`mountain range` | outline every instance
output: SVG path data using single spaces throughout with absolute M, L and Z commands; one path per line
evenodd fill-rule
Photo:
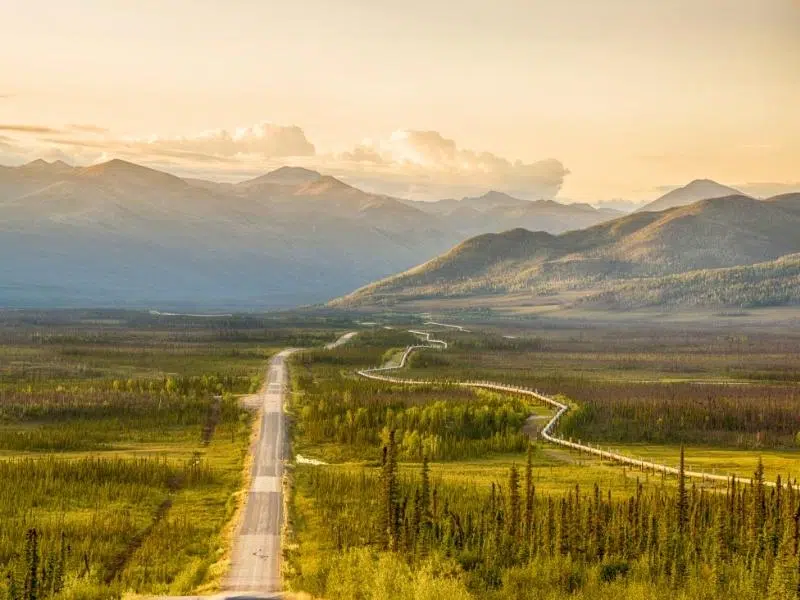
M 800 194 L 787 194 L 762 201 L 738 194 L 708 199 L 658 212 L 648 209 L 587 228 L 555 235 L 518 228 L 498 234 L 475 236 L 434 259 L 405 272 L 364 287 L 332 303 L 337 306 L 393 305 L 417 299 L 506 296 L 513 294 L 541 297 L 569 293 L 573 301 L 608 308 L 623 308 L 659 305 L 687 306 L 692 305 L 747 306 L 800 303 Z
M 586 205 L 566 205 L 551 201 L 530 202 L 492 191 L 481 197 L 425 203 L 366 193 L 333 177 L 298 167 L 283 167 L 259 177 L 235 184 L 183 178 L 118 159 L 88 167 L 73 167 L 62 162 L 36 161 L 17 167 L 0 167 L 0 306 L 121 306 L 271 308 L 321 302 L 424 261 L 477 233 L 499 232 L 515 226 L 558 233 L 607 221 L 618 214 Z

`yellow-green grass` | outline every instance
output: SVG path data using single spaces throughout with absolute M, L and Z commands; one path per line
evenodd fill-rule
M 61 531 L 73 549 L 69 560 L 67 588 L 87 598 L 102 598 L 119 589 L 161 594 L 187 594 L 199 589 L 217 591 L 224 575 L 232 521 L 243 482 L 243 468 L 249 444 L 251 429 L 249 420 L 234 416 L 219 421 L 208 444 L 203 443 L 202 422 L 162 427 L 150 420 L 121 426 L 85 418 L 61 421 L 61 427 L 86 427 L 87 436 L 104 429 L 109 442 L 98 449 L 57 452 L 2 450 L 0 464 L 19 465 L 0 477 L 0 485 L 14 486 L 20 469 L 27 469 L 30 486 L 21 497 L 5 497 L 1 505 L 6 538 L 0 540 L 4 551 L 19 551 L 21 536 L 27 528 L 36 527 L 43 537 L 43 552 L 52 553 Z M 73 474 L 51 480 L 46 466 L 54 461 L 81 469 L 86 462 L 144 461 L 165 466 L 179 478 L 175 485 L 161 481 L 119 484 L 115 478 L 88 477 L 83 484 Z M 6 436 L 56 426 L 52 423 L 20 422 L 2 424 Z M 207 475 L 204 479 L 182 484 L 191 464 L 199 464 Z M 83 552 L 87 553 L 92 568 L 88 576 L 72 581 L 81 568 Z M 110 571 L 108 565 L 117 562 L 117 571 Z M 106 579 L 115 573 L 115 583 Z
M 605 491 L 610 491 L 614 494 L 634 493 L 637 479 L 643 484 L 654 485 L 674 485 L 676 479 L 641 471 L 547 445 L 536 447 L 532 459 L 534 483 L 539 493 L 558 495 L 571 491 L 578 485 L 588 491 L 596 483 Z M 466 491 L 483 490 L 489 494 L 493 483 L 506 486 L 510 468 L 515 465 L 521 473 L 525 469 L 527 457 L 524 453 L 490 457 L 485 459 L 430 463 L 432 481 L 451 487 L 462 487 Z M 303 468 L 316 468 L 338 470 L 354 473 L 362 469 L 377 469 L 377 465 L 361 462 L 351 462 Z M 421 464 L 403 462 L 398 464 L 400 473 L 411 477 L 420 474 Z
M 752 477 L 760 457 L 763 462 L 766 479 L 773 481 L 779 476 L 787 483 L 787 478 L 800 479 L 800 450 L 744 450 L 698 446 L 685 446 L 685 458 L 687 470 L 698 471 L 721 475 L 735 475 L 739 477 Z M 614 444 L 611 448 L 626 455 L 672 466 L 678 466 L 681 446 L 677 445 Z
M 77 461 L 90 458 L 115 459 L 132 459 L 153 458 L 171 465 L 178 471 L 193 461 L 202 461 L 213 473 L 213 481 L 180 487 L 173 491 L 155 487 L 144 490 L 131 488 L 132 494 L 127 496 L 123 487 L 113 501 L 95 502 L 96 485 L 103 485 L 100 481 L 87 486 L 83 496 L 43 497 L 24 514 L 24 520 L 32 526 L 49 528 L 56 525 L 63 531 L 81 531 L 119 521 L 130 532 L 144 532 L 139 545 L 127 559 L 119 576 L 125 587 L 156 593 L 188 593 L 201 586 L 210 592 L 218 588 L 225 569 L 212 568 L 224 555 L 229 541 L 225 535 L 226 525 L 232 518 L 236 504 L 234 495 L 242 486 L 242 467 L 248 448 L 249 428 L 243 423 L 219 424 L 210 444 L 203 446 L 198 435 L 190 439 L 182 435 L 177 441 L 164 440 L 150 444 L 140 443 L 107 451 L 50 453 L 3 453 L 3 460 L 28 459 L 48 460 L 55 456 L 59 460 Z M 159 522 L 153 521 L 160 507 L 168 499 L 172 505 Z M 113 541 L 114 531 L 108 530 L 109 541 L 116 549 L 114 553 L 122 552 L 125 544 Z M 102 581 L 95 581 L 99 593 L 103 586 Z M 158 583 L 159 578 L 171 583 Z
M 172 506 L 167 516 L 151 534 L 147 545 L 143 545 L 130 561 L 131 567 L 128 571 L 141 570 L 143 566 L 160 559 L 172 564 L 176 557 L 163 557 L 164 549 L 183 557 L 174 580 L 170 585 L 152 589 L 153 592 L 180 594 L 196 591 L 202 587 L 204 592 L 219 591 L 225 572 L 225 557 L 230 541 L 226 526 L 233 517 L 237 504 L 235 493 L 242 485 L 242 465 L 247 446 L 246 438 L 241 438 L 232 443 L 229 436 L 221 436 L 214 440 L 203 454 L 203 460 L 213 467 L 217 480 L 214 484 L 182 490 L 174 495 Z M 126 572 L 124 577 L 134 579 L 132 572 Z
M 0 383 L 8 384 L 34 374 L 40 379 L 34 385 L 39 387 L 48 385 L 47 379 L 51 380 L 51 385 L 61 385 L 66 387 L 91 385 L 94 379 L 158 378 L 176 374 L 187 376 L 215 373 L 244 374 L 258 370 L 278 349 L 269 345 L 235 344 L 218 345 L 202 343 L 183 343 L 170 348 L 151 346 L 110 346 L 85 344 L 66 347 L 58 346 L 26 346 L 0 345 Z

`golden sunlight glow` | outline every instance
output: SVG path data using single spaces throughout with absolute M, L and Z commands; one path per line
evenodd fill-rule
M 422 196 L 447 195 L 458 178 L 478 188 L 496 186 L 534 196 L 558 194 L 560 198 L 585 201 L 652 197 L 660 187 L 707 176 L 733 185 L 755 184 L 777 186 L 798 182 L 800 158 L 800 6 L 791 0 L 496 0 L 464 0 L 455 11 L 450 0 L 367 1 L 151 0 L 124 2 L 101 0 L 5 0 L 0 29 L 5 51 L 0 54 L 0 130 L 0 164 L 20 163 L 42 155 L 85 164 L 118 155 L 171 170 L 232 179 L 282 164 L 304 164 L 346 177 L 390 178 L 408 183 L 409 196 L 429 183 Z

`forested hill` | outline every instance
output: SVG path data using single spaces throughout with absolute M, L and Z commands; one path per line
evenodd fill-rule
M 765 263 L 720 269 L 702 270 L 662 277 L 631 280 L 617 283 L 606 290 L 589 296 L 581 300 L 581 304 L 603 308 L 620 309 L 656 306 L 727 306 L 750 307 L 786 305 L 800 305 L 800 254 L 793 254 Z
M 513 293 L 552 294 L 567 291 L 586 290 L 583 301 L 610 307 L 654 305 L 689 306 L 695 305 L 714 306 L 770 305 L 797 303 L 797 265 L 800 242 L 800 194 L 790 194 L 762 201 L 739 195 L 711 199 L 659 212 L 640 212 L 586 229 L 556 235 L 519 229 L 472 238 L 435 259 L 403 273 L 360 289 L 333 303 L 337 305 L 378 305 L 413 299 Z

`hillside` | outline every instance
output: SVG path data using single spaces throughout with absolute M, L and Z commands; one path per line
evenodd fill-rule
M 481 235 L 460 244 L 441 256 L 408 271 L 362 288 L 333 302 L 340 306 L 378 305 L 417 298 L 440 298 L 482 294 L 528 293 L 538 295 L 575 290 L 596 290 L 615 282 L 631 281 L 636 285 L 648 278 L 657 278 L 702 270 L 722 269 L 771 261 L 800 251 L 800 215 L 795 197 L 760 202 L 743 195 L 707 200 L 661 212 L 641 212 L 583 230 L 554 235 L 517 229 L 498 234 Z
M 655 306 L 664 307 L 724 306 L 745 308 L 782 305 L 800 305 L 800 254 L 791 254 L 773 261 L 729 268 L 692 271 L 682 274 L 637 280 L 613 284 L 606 290 L 581 299 L 581 304 L 600 308 L 618 310 L 642 308 Z

